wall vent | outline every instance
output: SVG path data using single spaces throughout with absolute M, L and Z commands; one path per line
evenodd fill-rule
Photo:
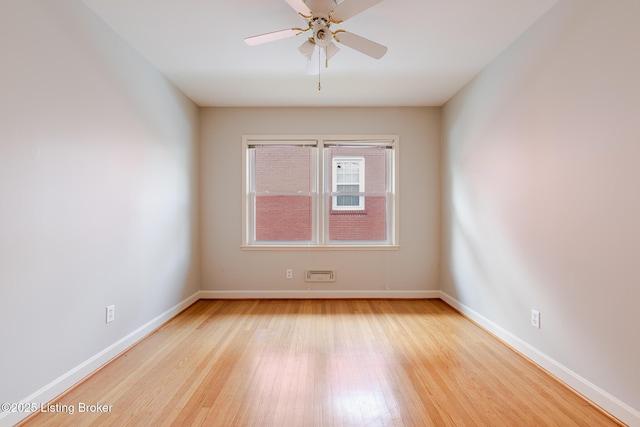
M 305 282 L 335 282 L 335 272 L 331 270 L 307 270 L 305 276 Z

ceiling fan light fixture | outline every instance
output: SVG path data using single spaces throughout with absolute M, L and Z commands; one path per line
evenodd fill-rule
M 326 48 L 326 60 L 328 60 L 330 59 L 341 50 L 340 49 L 335 43 L 330 43 Z
M 307 39 L 298 49 L 309 61 L 311 60 L 316 46 L 312 39 Z
M 311 43 L 313 45 L 313 49 L 310 50 L 310 56 L 308 57 L 307 70 L 307 75 L 319 75 L 322 67 L 328 68 L 328 60 L 334 56 L 335 54 L 339 52 L 340 48 L 333 43 L 332 43 L 326 47 L 320 47 Z

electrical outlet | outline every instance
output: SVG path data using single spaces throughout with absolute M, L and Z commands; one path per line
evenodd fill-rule
M 114 321 L 115 319 L 115 305 L 110 305 L 106 307 L 106 323 L 109 323 Z
M 287 269 L 286 272 L 286 278 L 288 279 L 292 279 L 293 277 L 293 270 L 291 269 Z
M 540 327 L 540 313 L 538 310 L 532 309 L 531 312 L 531 325 L 539 329 Z

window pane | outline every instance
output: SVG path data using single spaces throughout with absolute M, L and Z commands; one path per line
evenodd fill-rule
M 360 197 L 358 196 L 337 196 L 336 201 L 337 199 L 337 206 L 348 206 L 355 207 L 359 206 L 359 201 Z
M 255 217 L 255 241 L 308 241 L 312 240 L 312 201 L 310 196 L 256 196 L 255 205 L 256 214 Z
M 284 193 L 309 193 L 311 189 L 312 175 L 313 148 L 300 146 L 284 146 L 261 146 L 255 148 L 255 193 L 271 192 Z
M 254 238 L 256 242 L 281 241 L 311 241 L 313 234 L 312 222 L 313 218 L 313 200 L 312 195 L 314 163 L 314 149 L 310 147 L 284 146 L 264 146 L 255 148 L 255 163 L 254 184 L 255 192 L 254 207 L 255 211 Z
M 327 242 L 388 242 L 388 206 L 387 188 L 389 184 L 388 155 L 389 150 L 382 147 L 342 147 L 338 146 L 326 148 L 327 163 L 336 164 L 335 174 L 325 173 L 327 177 L 335 177 L 336 183 L 329 183 L 325 188 L 333 189 L 333 197 L 325 197 L 327 205 Z M 339 193 L 351 193 L 343 196 Z
M 345 207 L 352 206 L 358 207 L 360 204 L 360 196 L 356 195 L 352 195 L 348 196 L 336 196 L 337 206 L 343 206 Z M 359 185 L 350 185 L 338 184 L 336 192 L 341 193 L 359 193 Z
M 333 241 L 387 241 L 387 231 L 386 196 L 369 196 L 365 197 L 366 210 L 332 210 L 329 215 L 329 239 Z

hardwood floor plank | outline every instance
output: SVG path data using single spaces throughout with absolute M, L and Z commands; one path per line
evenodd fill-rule
M 288 426 L 346 427 L 357 426 L 610 426 L 621 425 L 439 300 L 261 300 L 257 301 L 199 301 L 147 338 L 58 399 L 59 403 L 79 407 L 80 402 L 113 405 L 110 413 L 40 413 L 23 422 L 24 426 Z

